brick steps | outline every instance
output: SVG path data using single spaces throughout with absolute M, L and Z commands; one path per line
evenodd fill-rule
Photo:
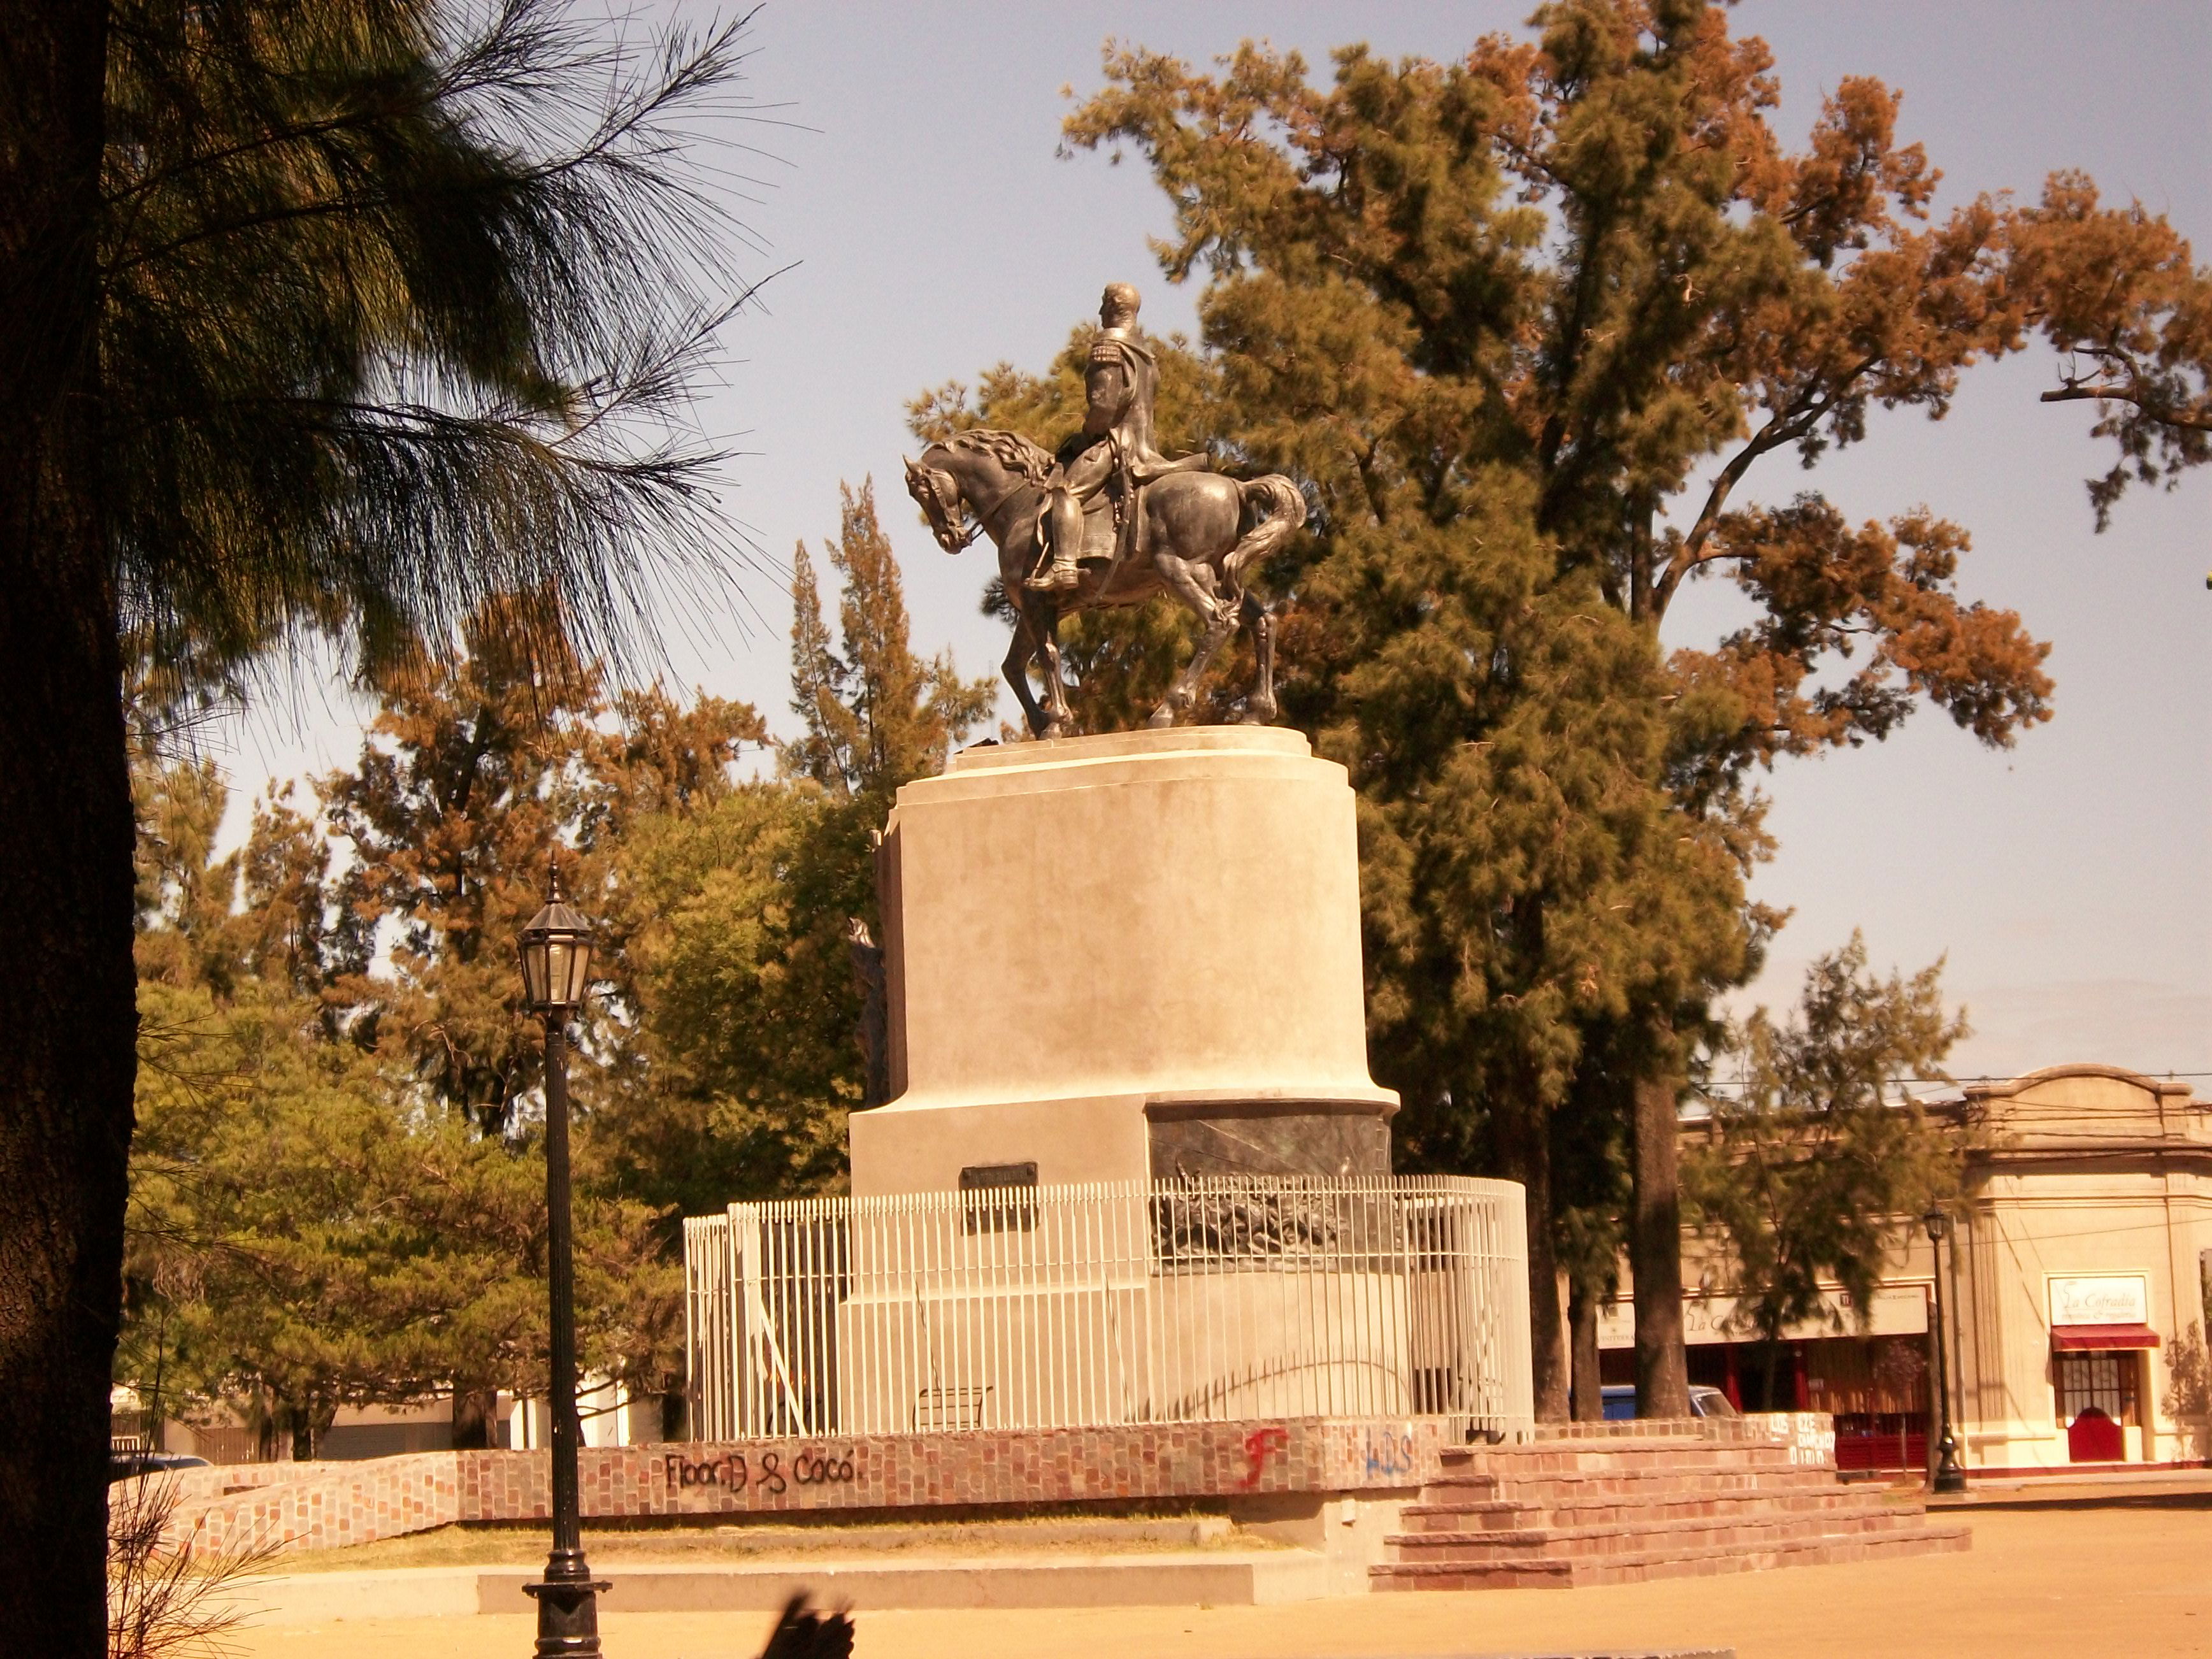
M 1876 1493 L 1841 1485 L 1832 1465 L 1805 1465 L 1788 1446 L 1753 1438 L 1736 1425 L 1713 1425 L 1709 1431 L 1668 1429 L 1614 1436 L 1553 1431 L 1527 1447 L 1493 1451 L 1455 1448 L 1444 1453 L 1441 1472 L 1401 1514 L 1406 1530 L 1386 1540 L 1390 1559 L 1370 1569 L 1373 1588 L 1396 1590 L 1578 1585 L 1966 1549 L 1972 1540 L 1963 1527 L 1930 1527 L 1920 1505 L 1897 1505 Z
M 1601 1525 L 1570 1528 L 1536 1528 L 1475 1532 L 1402 1534 L 1388 1540 L 1401 1559 L 1408 1561 L 1510 1562 L 1534 1559 L 1581 1560 L 1650 1548 L 1698 1548 L 1731 1545 L 1753 1547 L 1787 1545 L 1824 1539 L 1915 1531 L 1925 1524 L 1919 1516 L 1893 1512 L 1862 1512 L 1845 1516 L 1814 1511 L 1798 1514 L 1741 1517 L 1686 1517 L 1670 1520 L 1640 1519 Z
M 1923 1527 L 1910 1532 L 1813 1540 L 1762 1548 L 1735 1545 L 1626 1552 L 1607 1558 L 1500 1563 L 1387 1563 L 1370 1568 L 1371 1589 L 1381 1591 L 1481 1589 L 1510 1588 L 1568 1588 L 1801 1565 L 1905 1557 L 1964 1550 L 1971 1547 L 1971 1533 L 1964 1527 Z
M 1743 1471 L 1685 1471 L 1681 1474 L 1540 1475 L 1504 1482 L 1494 1475 L 1480 1480 L 1433 1480 L 1422 1488 L 1422 1498 L 1441 1506 L 1476 1506 L 1510 1502 L 1573 1504 L 1595 1498 L 1617 1498 L 1626 1502 L 1643 1502 L 1656 1493 L 1696 1493 L 1726 1498 L 1729 1493 L 1775 1493 L 1778 1491 L 1832 1491 L 1836 1486 L 1835 1468 L 1747 1468 Z
M 1918 1510 L 1903 1510 L 1876 1498 L 1856 1498 L 1846 1504 L 1831 1504 L 1808 1492 L 1789 1498 L 1747 1498 L 1737 1504 L 1703 1504 L 1699 1502 L 1672 1502 L 1668 1504 L 1589 1504 L 1580 1509 L 1547 1509 L 1516 1504 L 1480 1513 L 1421 1516 L 1428 1523 L 1395 1536 L 1393 1541 L 1413 1551 L 1428 1551 L 1439 1540 L 1469 1541 L 1493 1537 L 1578 1537 L 1623 1531 L 1655 1531 L 1676 1526 L 1760 1526 L 1794 1520 L 1855 1522 L 1862 1517 L 1902 1516 L 1920 1521 Z
M 1804 1469 L 1765 1476 L 1748 1476 L 1723 1482 L 1690 1478 L 1675 1480 L 1557 1482 L 1550 1479 L 1514 1484 L 1502 1491 L 1474 1492 L 1465 1488 L 1424 1487 L 1424 1501 L 1407 1505 L 1401 1512 L 1411 1530 L 1463 1530 L 1472 1520 L 1479 1525 L 1521 1524 L 1574 1525 L 1605 1518 L 1606 1510 L 1638 1514 L 1678 1510 L 1719 1513 L 1744 1506 L 1832 1505 L 1841 1503 L 1880 1504 L 1886 1501 L 1877 1488 L 1842 1488 L 1832 1471 Z

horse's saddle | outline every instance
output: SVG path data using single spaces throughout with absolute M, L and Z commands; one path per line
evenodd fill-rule
M 1202 452 L 1173 459 L 1150 456 L 1133 459 L 1126 475 L 1118 474 L 1085 505 L 1084 544 L 1079 557 L 1085 560 L 1122 557 L 1145 552 L 1141 505 L 1146 486 L 1170 473 L 1210 470 L 1210 456 Z M 1131 495 L 1124 507 L 1123 489 L 1129 486 Z M 1115 527 L 1119 527 L 1118 556 L 1115 546 Z
M 1144 551 L 1141 506 L 1145 488 L 1156 479 L 1170 473 L 1210 469 L 1210 457 L 1203 452 L 1170 460 L 1150 456 L 1133 461 L 1127 475 L 1118 473 L 1085 504 L 1083 544 L 1076 556 L 1081 562 L 1115 562 Z M 1044 501 L 1039 501 L 1037 544 L 1042 549 Z M 1064 445 L 1060 458 L 1064 465 L 1075 451 Z M 1124 489 L 1134 485 L 1125 502 Z
M 1113 490 L 1110 486 L 1087 502 L 1085 511 L 1083 544 L 1078 556 L 1080 560 L 1109 560 L 1115 556 L 1117 523 L 1114 501 L 1110 499 Z
M 1117 532 L 1122 537 L 1123 552 L 1135 549 L 1138 530 L 1136 512 L 1117 514 L 1119 480 L 1101 490 L 1085 505 L 1083 543 L 1076 556 L 1081 561 L 1109 562 L 1115 557 Z M 1042 520 L 1046 504 L 1041 500 L 1037 507 L 1037 544 L 1041 550 L 1043 544 Z

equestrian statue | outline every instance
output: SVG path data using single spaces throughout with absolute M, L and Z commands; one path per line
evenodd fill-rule
M 907 486 L 945 550 L 957 554 L 983 533 L 998 547 L 1003 588 L 1015 616 L 1014 639 L 1003 666 L 1034 736 L 1048 738 L 1073 734 L 1057 635 L 1061 617 L 1079 611 L 1140 605 L 1167 592 L 1197 616 L 1204 631 L 1194 654 L 1147 722 L 1168 727 L 1188 711 L 1208 663 L 1239 624 L 1251 632 L 1256 667 L 1243 718 L 1262 725 L 1275 718 L 1273 613 L 1247 586 L 1246 576 L 1305 522 L 1306 502 L 1295 483 L 1279 474 L 1242 483 L 1210 471 L 1205 454 L 1168 459 L 1152 446 L 1158 362 L 1133 329 L 1139 301 L 1134 288 L 1119 283 L 1106 288 L 1085 369 L 1085 421 L 1054 455 L 1014 432 L 975 428 L 933 444 L 905 467 Z M 1041 704 L 1029 680 L 1033 664 L 1043 684 Z

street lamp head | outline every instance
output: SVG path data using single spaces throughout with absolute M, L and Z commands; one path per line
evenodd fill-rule
M 1947 1212 L 1939 1207 L 1931 1206 L 1923 1218 L 1924 1227 L 1931 1243 L 1941 1243 L 1948 1234 L 1950 1219 Z
M 565 902 L 556 862 L 550 866 L 548 901 L 521 931 L 518 942 L 526 1000 L 531 1011 L 545 1016 L 571 1012 L 583 1003 L 588 985 L 594 941 L 589 921 Z

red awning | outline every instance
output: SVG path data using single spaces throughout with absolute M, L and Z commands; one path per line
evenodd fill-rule
M 2061 1351 L 2129 1350 L 2156 1349 L 2160 1346 L 2159 1334 L 2145 1324 L 2116 1324 L 2112 1325 L 2060 1325 L 2052 1327 L 2052 1346 Z

